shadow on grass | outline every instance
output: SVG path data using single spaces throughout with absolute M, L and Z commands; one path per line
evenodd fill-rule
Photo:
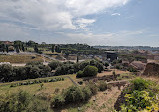
M 126 94 L 125 90 L 128 88 L 126 86 L 122 91 L 120 95 L 118 97 L 114 105 L 114 107 L 116 111 L 120 111 L 121 110 L 121 106 L 122 104 L 126 104 L 125 97 L 124 97 Z
M 89 101 L 85 102 L 76 103 L 72 104 L 74 103 L 70 104 L 66 104 L 66 105 L 59 108 L 53 108 L 51 109 L 55 112 L 62 112 L 62 110 L 76 109 L 78 111 L 83 111 L 84 109 L 84 104 L 85 106 L 88 102 Z

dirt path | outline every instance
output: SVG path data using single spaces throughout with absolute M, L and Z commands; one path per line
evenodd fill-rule
M 100 92 L 95 96 L 91 98 L 90 102 L 93 102 L 91 106 L 86 109 L 85 112 L 113 112 L 114 110 L 114 105 L 118 97 L 121 93 L 121 90 L 117 90 L 119 89 L 117 87 L 113 87 L 112 90 L 113 91 L 107 91 L 109 90 L 102 92 Z M 95 101 L 93 100 L 96 99 Z

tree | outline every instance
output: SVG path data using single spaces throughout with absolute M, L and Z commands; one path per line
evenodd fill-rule
M 53 70 L 54 70 L 59 66 L 63 64 L 58 61 L 53 61 L 49 63 L 48 66 Z
M 37 54 L 39 51 L 37 45 L 34 46 L 34 50 Z
M 79 55 L 77 53 L 77 59 L 76 61 L 78 64 L 79 60 Z
M 52 53 L 54 53 L 55 47 L 53 44 L 51 48 Z
M 86 77 L 92 76 L 96 76 L 98 72 L 98 68 L 97 67 L 88 65 L 88 66 L 85 67 L 83 71 L 83 76 Z
M 55 52 L 60 53 L 61 53 L 61 50 L 59 46 L 55 46 Z
M 7 64 L 2 64 L 4 65 L 0 65 L 0 81 L 5 82 L 11 81 L 12 74 L 13 68 L 11 65 Z
M 6 45 L 6 51 L 8 54 L 9 50 L 8 45 Z
M 23 43 L 22 46 L 22 50 L 24 53 L 25 49 Z
M 18 53 L 21 52 L 19 50 L 19 46 L 15 46 L 17 54 Z

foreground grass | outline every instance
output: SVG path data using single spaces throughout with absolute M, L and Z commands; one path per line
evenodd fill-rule
M 34 61 L 38 61 L 43 62 L 43 58 L 41 56 L 33 55 L 0 55 L 0 62 L 4 62 L 17 63 L 25 63 Z
M 43 78 L 33 79 L 21 81 L 12 82 L 8 83 L 1 83 L 0 86 L 0 94 L 6 93 L 7 92 L 14 93 L 18 91 L 18 90 L 22 90 L 27 92 L 31 94 L 38 94 L 42 93 L 49 94 L 54 94 L 55 90 L 55 89 L 59 89 L 60 90 L 68 88 L 68 87 L 73 85 L 72 81 L 70 79 L 66 78 L 63 78 L 66 80 L 62 81 L 54 82 L 42 83 L 44 84 L 42 90 L 40 84 L 25 85 L 14 87 L 10 87 L 10 85 L 15 83 L 24 82 L 36 80 L 45 79 L 49 79 L 59 77 L 64 77 L 68 76 L 72 78 L 75 81 L 79 81 L 77 80 L 75 75 L 66 75 L 64 76 L 58 76 Z

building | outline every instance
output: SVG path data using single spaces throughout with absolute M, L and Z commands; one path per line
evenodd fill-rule
M 118 59 L 118 54 L 116 52 L 112 51 L 107 51 L 103 54 L 102 55 L 104 60 L 112 61 Z

